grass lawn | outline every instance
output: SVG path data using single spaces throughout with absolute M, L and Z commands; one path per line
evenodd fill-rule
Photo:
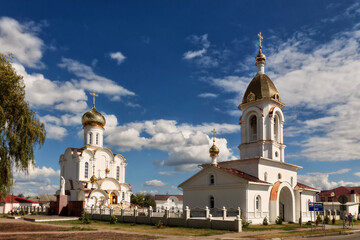
M 261 234 L 250 236 L 247 237 L 252 238 L 267 238 L 265 239 L 271 238 L 275 238 L 292 237 L 299 236 L 314 235 L 319 234 L 340 233 L 347 231 L 352 231 L 349 229 L 328 229 L 326 230 L 319 230 L 313 231 L 309 230 L 284 232 L 280 233 L 268 234 Z
M 304 224 L 301 226 L 297 223 L 290 224 L 288 223 L 284 223 L 282 224 L 270 224 L 266 226 L 264 225 L 251 225 L 251 223 L 248 227 L 244 228 L 243 229 L 244 232 L 255 231 L 262 231 L 279 230 L 295 230 L 299 228 L 311 228 L 311 226 L 309 225 Z
M 177 227 L 171 227 L 165 226 L 158 228 L 153 225 L 138 224 L 132 223 L 121 223 L 111 224 L 106 221 L 100 221 L 92 220 L 90 224 L 84 224 L 77 220 L 70 221 L 55 221 L 48 224 L 65 225 L 70 226 L 74 228 L 94 229 L 109 229 L 129 231 L 138 232 L 158 234 L 171 235 L 194 236 L 206 236 L 219 235 L 229 233 L 235 233 L 231 231 L 222 230 L 206 229 L 191 228 Z

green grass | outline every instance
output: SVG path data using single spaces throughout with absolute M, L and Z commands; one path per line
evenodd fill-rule
M 92 220 L 90 224 L 84 224 L 77 220 L 70 221 L 55 221 L 47 224 L 64 225 L 79 228 L 90 228 L 88 227 L 99 229 L 110 229 L 128 231 L 147 233 L 162 234 L 167 235 L 190 236 L 206 236 L 219 235 L 229 233 L 235 233 L 231 231 L 221 230 L 207 229 L 195 228 L 173 227 L 164 226 L 159 229 L 153 225 L 140 224 L 130 223 L 121 223 L 111 224 L 107 221 L 100 221 Z
M 299 236 L 313 235 L 326 234 L 332 234 L 336 233 L 340 234 L 346 231 L 350 231 L 352 230 L 336 229 L 329 229 L 327 230 L 317 230 L 313 231 L 309 230 L 301 231 L 295 231 L 285 232 L 270 234 L 261 234 L 250 236 L 247 237 L 252 238 L 257 238 L 255 239 L 262 238 L 267 238 L 265 239 L 274 238 L 292 237 Z
M 96 231 L 97 229 L 86 227 L 79 227 L 73 226 L 70 228 L 57 230 L 60 231 Z
M 301 228 L 309 228 L 312 226 L 304 224 L 301 226 L 297 223 L 288 224 L 290 223 L 284 223 L 282 224 L 270 224 L 266 226 L 262 225 L 250 225 L 246 228 L 243 228 L 244 233 L 245 232 L 258 231 L 263 231 L 280 230 L 295 230 Z

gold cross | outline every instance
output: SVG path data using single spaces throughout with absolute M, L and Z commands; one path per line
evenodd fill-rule
M 98 96 L 99 96 L 99 95 L 95 93 L 95 91 L 92 92 L 94 93 L 91 93 L 89 94 L 93 96 L 93 107 L 95 107 L 95 97 Z
M 215 142 L 215 134 L 217 133 L 214 128 L 211 132 L 213 133 L 213 142 Z
M 261 31 L 258 35 L 259 39 L 259 49 L 263 48 L 262 47 L 261 45 L 261 41 L 263 38 L 261 35 Z

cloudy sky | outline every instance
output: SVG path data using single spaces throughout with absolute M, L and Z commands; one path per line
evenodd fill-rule
M 14 172 L 16 182 L 14 192 L 23 194 L 54 193 L 59 185 L 59 157 L 67 147 L 79 147 L 83 146 L 81 116 L 92 107 L 91 91 L 95 90 L 99 95 L 96 101 L 96 108 L 103 113 L 107 121 L 104 143 L 115 152 L 123 154 L 127 160 L 126 181 L 132 185 L 134 192 L 167 193 L 180 193 L 176 186 L 200 169 L 198 164 L 211 162 L 208 153 L 211 141 L 211 129 L 216 128 L 221 161 L 239 158 L 240 129 L 238 122 L 241 113 L 237 107 L 248 84 L 256 73 L 254 58 L 257 53 L 259 31 L 264 36 L 263 51 L 267 57 L 266 72 L 275 83 L 285 104 L 285 161 L 305 167 L 299 172 L 299 178 L 303 183 L 327 190 L 342 185 L 360 185 L 360 76 L 360 3 L 355 1 L 132 1 L 127 3 L 115 1 L 74 1 L 1 1 L 0 16 L 0 53 L 13 53 L 13 67 L 25 78 L 26 98 L 41 120 L 46 123 L 47 137 L 45 145 L 36 151 L 35 163 L 28 176 Z

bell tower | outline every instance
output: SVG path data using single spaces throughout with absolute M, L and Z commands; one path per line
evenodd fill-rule
M 259 53 L 255 58 L 255 62 L 257 69 L 257 73 L 248 86 L 245 92 L 241 103 L 238 108 L 242 111 L 242 116 L 240 119 L 239 123 L 241 127 L 241 143 L 239 146 L 241 159 L 257 158 L 260 157 L 284 162 L 284 150 L 286 146 L 283 143 L 283 129 L 284 117 L 282 109 L 285 105 L 281 101 L 280 95 L 276 87 L 270 78 L 265 73 L 266 56 L 262 52 L 262 48 L 261 41 L 263 38 L 259 32 Z

